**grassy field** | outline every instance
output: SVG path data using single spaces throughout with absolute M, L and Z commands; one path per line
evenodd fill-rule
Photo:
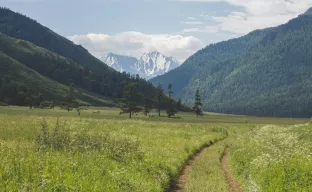
M 223 142 L 212 146 L 196 163 L 190 172 L 189 180 L 186 185 L 187 191 L 204 191 L 218 182 L 218 191 L 224 191 L 226 184 L 222 172 L 218 168 L 220 155 L 223 151 L 225 142 L 230 142 L 232 146 L 231 167 L 245 187 L 250 185 L 243 179 L 248 175 L 253 178 L 253 182 L 260 186 L 267 181 L 260 180 L 266 175 L 265 169 L 258 178 L 254 174 L 257 170 L 250 167 L 246 168 L 241 166 L 243 161 L 245 166 L 261 152 L 262 148 L 254 151 L 252 147 L 257 146 L 250 137 L 261 137 L 265 130 L 271 130 L 266 124 L 277 124 L 272 129 L 280 130 L 281 134 L 285 132 L 296 133 L 296 124 L 306 123 L 308 119 L 288 119 L 251 117 L 216 114 L 208 114 L 202 118 L 197 119 L 193 113 L 179 113 L 176 118 L 157 117 L 156 113 L 150 118 L 139 115 L 130 120 L 127 115 L 118 115 L 119 110 L 111 108 L 89 108 L 81 112 L 79 117 L 76 111 L 69 112 L 57 109 L 52 110 L 30 109 L 23 107 L 11 107 L 0 107 L 0 191 L 165 191 L 169 186 L 171 181 L 178 178 L 179 171 L 185 164 L 187 159 L 203 146 L 213 141 L 230 136 Z M 298 133 L 310 133 L 307 125 L 299 128 Z M 311 162 L 307 161 L 306 166 L 301 168 L 311 172 Z M 298 135 L 306 140 L 305 146 L 309 144 L 307 134 Z M 245 146 L 244 141 L 249 138 L 250 146 Z M 246 155 L 239 151 L 253 151 Z M 266 138 L 271 141 L 267 133 Z M 306 146 L 305 150 L 312 150 Z M 286 181 L 285 177 L 279 180 Z M 266 147 L 264 144 L 259 147 Z M 301 154 L 308 151 L 302 151 Z
M 245 191 L 266 191 L 283 192 L 287 191 L 291 192 L 296 191 L 312 191 L 312 125 L 308 122 L 307 124 L 288 126 L 278 126 L 274 125 L 258 126 L 239 136 L 238 139 L 233 142 L 231 160 L 231 166 L 233 171 L 240 180 L 244 187 Z

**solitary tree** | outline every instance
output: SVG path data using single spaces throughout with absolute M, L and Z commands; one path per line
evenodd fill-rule
M 156 102 L 159 118 L 160 116 L 161 107 L 163 96 L 163 89 L 161 85 L 162 84 L 158 84 L 156 91 Z
M 34 98 L 33 95 L 30 94 L 27 98 L 26 96 L 26 101 L 29 107 L 29 109 L 32 109 L 35 101 L 34 102 Z
M 67 111 L 71 111 L 70 110 L 73 105 L 75 100 L 74 91 L 73 84 L 71 84 L 69 88 L 66 96 L 65 99 L 64 103 L 65 103 Z
M 129 83 L 124 89 L 122 101 L 123 103 L 121 107 L 121 109 L 123 112 L 124 113 L 129 113 L 130 120 L 132 117 L 132 113 L 136 111 L 137 109 L 137 107 L 136 98 L 138 94 L 137 91 L 137 84 L 135 83 Z
M 197 117 L 200 116 L 204 115 L 203 114 L 202 110 L 201 109 L 202 104 L 201 101 L 199 90 L 200 89 L 197 89 L 195 95 L 195 101 L 193 109 Z
M 168 106 L 167 111 L 166 111 L 169 118 L 171 118 L 171 116 L 174 116 L 176 112 L 176 110 L 173 103 L 173 98 L 172 100 L 171 96 L 173 93 L 172 89 L 172 85 L 170 82 L 168 85 L 168 97 L 169 95 Z
M 153 98 L 148 97 L 150 96 L 145 95 L 144 98 L 144 107 L 143 112 L 145 116 L 149 115 L 150 112 L 153 107 Z

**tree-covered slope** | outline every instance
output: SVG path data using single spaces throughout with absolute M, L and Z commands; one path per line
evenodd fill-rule
M 29 18 L 5 8 L 0 8 L 0 37 L 0 50 L 10 57 L 45 76 L 67 86 L 73 83 L 75 87 L 85 90 L 90 94 L 101 95 L 116 101 L 120 100 L 123 95 L 124 87 L 130 83 L 136 83 L 138 92 L 141 96 L 137 98 L 137 102 L 144 103 L 144 97 L 153 98 L 156 94 L 156 88 L 150 83 L 141 78 L 125 73 L 118 72 L 109 67 L 93 56 L 85 49 L 81 46 L 76 45 L 72 42 Z
M 0 102 L 4 102 L 8 104 L 23 105 L 27 104 L 26 98 L 30 96 L 37 96 L 41 93 L 44 100 L 54 101 L 59 104 L 64 98 L 68 89 L 68 87 L 50 79 L 27 67 L 23 64 L 12 58 L 0 51 Z M 104 98 L 97 95 L 96 98 L 94 95 L 82 90 L 76 90 L 76 94 L 77 99 L 80 103 L 92 105 L 114 105 L 110 101 Z
M 240 38 L 210 46 L 200 51 L 190 58 L 178 69 L 186 73 L 185 69 L 189 68 L 194 71 L 190 76 L 188 82 L 183 85 L 176 96 L 181 97 L 187 103 L 192 103 L 196 87 L 201 91 L 205 110 L 228 113 L 274 116 L 309 117 L 312 115 L 312 17 L 309 11 L 305 14 L 301 15 L 285 24 L 278 27 L 254 32 L 250 34 Z M 175 81 L 177 85 L 180 81 L 172 74 L 168 74 L 157 78 L 152 81 L 156 82 Z M 241 47 L 238 46 L 232 49 L 221 49 L 221 47 L 231 48 L 234 42 L 240 42 Z M 219 54 L 217 50 L 221 50 Z
M 123 89 L 128 82 L 132 81 L 136 81 L 140 92 L 145 92 L 150 95 L 155 94 L 155 88 L 149 83 L 142 79 L 130 77 L 130 75 L 125 73 L 120 73 L 107 66 L 104 63 L 93 56 L 85 49 L 81 46 L 76 45 L 72 42 L 41 25 L 35 21 L 23 15 L 14 12 L 5 8 L 0 8 L 0 32 L 8 36 L 30 42 L 38 46 L 34 49 L 38 49 L 41 53 L 46 54 L 45 51 L 41 51 L 42 48 L 49 51 L 48 56 L 49 61 L 42 62 L 42 55 L 32 55 L 33 60 L 29 60 L 29 58 L 24 58 L 24 54 L 17 55 L 19 51 L 15 50 L 14 57 L 18 57 L 19 61 L 23 59 L 23 64 L 42 66 L 40 73 L 69 85 L 69 83 L 75 83 L 75 86 L 83 88 L 91 92 L 114 98 L 121 98 L 122 96 Z M 51 64 L 52 70 L 47 66 L 47 63 Z M 50 52 L 55 53 L 55 55 L 51 55 Z M 22 43 L 22 46 L 29 46 Z M 30 56 L 26 53 L 26 57 Z M 59 63 L 60 59 L 63 63 Z M 62 77 L 64 79 L 58 79 Z
M 270 29 L 267 30 L 261 30 L 255 31 L 243 37 L 222 42 L 216 44 L 212 44 L 203 49 L 199 51 L 189 58 L 179 67 L 161 76 L 152 79 L 153 84 L 156 85 L 159 83 L 165 85 L 171 82 L 174 86 L 174 96 L 178 97 L 182 96 L 185 87 L 189 85 L 189 83 L 196 79 L 199 73 L 203 72 L 203 69 L 211 75 L 222 67 L 220 63 L 237 57 L 237 56 L 246 52 L 255 46 L 263 39 Z
M 71 59 L 80 65 L 88 67 L 100 75 L 104 75 L 109 74 L 113 69 L 103 64 L 103 62 L 96 58 L 91 55 L 86 49 L 79 45 L 76 45 L 72 42 L 64 37 L 57 34 L 48 28 L 40 24 L 34 20 L 27 17 L 18 13 L 16 13 L 6 8 L 0 8 L 0 32 L 1 32 L 11 37 L 18 39 L 26 40 L 46 49 L 56 53 L 67 58 Z

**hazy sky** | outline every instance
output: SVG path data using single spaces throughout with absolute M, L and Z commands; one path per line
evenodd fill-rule
M 180 61 L 184 60 L 193 53 L 209 44 L 232 38 L 241 36 L 253 30 L 274 26 L 284 23 L 302 13 L 312 6 L 312 0 L 0 0 L 0 5 L 29 16 L 58 33 L 85 47 L 98 58 L 108 52 L 138 57 L 144 52 L 151 51 L 158 51 L 168 56 L 172 56 Z

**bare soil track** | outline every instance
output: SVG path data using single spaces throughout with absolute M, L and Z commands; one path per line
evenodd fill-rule
M 171 181 L 170 186 L 167 191 L 168 192 L 184 192 L 184 188 L 188 178 L 189 172 L 192 167 L 193 164 L 200 155 L 211 146 L 216 143 L 224 139 L 226 139 L 225 138 L 214 141 L 210 141 L 210 143 L 203 146 L 197 151 L 192 155 L 190 156 L 186 162 L 185 166 L 183 168 L 180 172 L 179 177 L 177 181 L 173 180 Z
M 232 175 L 228 165 L 229 152 L 229 148 L 226 148 L 224 154 L 224 155 L 221 162 L 221 166 L 223 170 L 225 173 L 227 181 L 229 188 L 229 192 L 242 192 L 241 187 L 239 183 L 237 181 Z
M 224 139 L 222 139 L 217 141 L 213 142 L 212 141 L 208 144 L 204 146 L 193 155 L 189 157 L 186 164 L 180 172 L 179 177 L 177 181 L 172 180 L 168 189 L 167 192 L 184 192 L 184 188 L 186 184 L 188 178 L 189 172 L 192 168 L 193 164 L 201 154 L 211 146 L 216 143 L 222 140 Z M 230 149 L 226 148 L 223 155 L 221 162 L 221 167 L 225 174 L 229 188 L 229 192 L 240 192 L 242 191 L 240 185 L 232 175 L 228 165 L 228 156 L 229 150 Z

